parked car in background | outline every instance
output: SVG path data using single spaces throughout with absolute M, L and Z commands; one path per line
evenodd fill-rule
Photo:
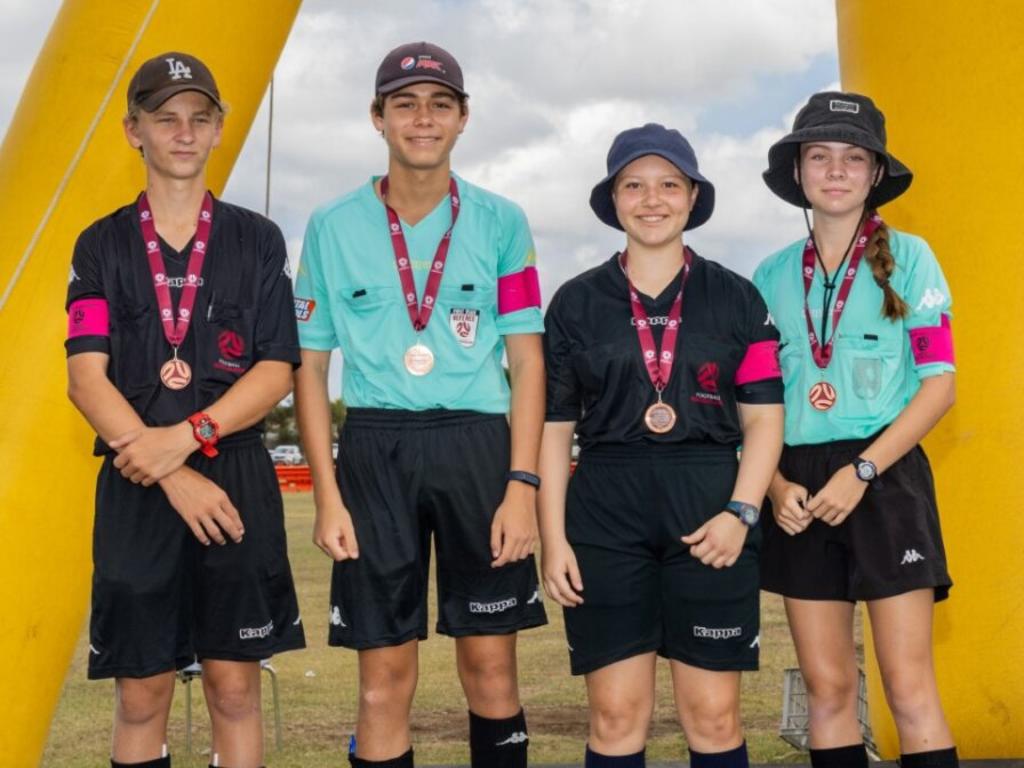
M 276 447 L 270 451 L 270 457 L 275 465 L 298 465 L 304 463 L 304 458 L 299 447 L 296 445 L 285 444 Z

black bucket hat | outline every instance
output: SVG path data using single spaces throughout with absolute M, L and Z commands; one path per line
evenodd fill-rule
M 795 164 L 801 144 L 809 142 L 843 142 L 874 151 L 885 167 L 881 182 L 869 193 L 868 204 L 873 207 L 880 206 L 898 197 L 911 185 L 913 174 L 906 166 L 886 150 L 885 117 L 870 98 L 856 93 L 834 92 L 821 92 L 813 95 L 796 116 L 792 132 L 775 143 L 769 150 L 768 167 L 762 176 L 770 189 L 782 199 L 798 207 L 807 208 L 811 207 L 794 175 Z
M 698 196 L 684 229 L 694 229 L 707 221 L 713 212 L 715 196 L 713 185 L 699 172 L 696 157 L 690 143 L 677 131 L 652 122 L 641 127 L 625 130 L 615 137 L 607 157 L 607 176 L 593 188 L 590 198 L 590 206 L 601 221 L 620 230 L 624 229 L 618 219 L 612 197 L 615 179 L 625 166 L 638 158 L 648 155 L 658 155 L 673 164 L 699 188 Z

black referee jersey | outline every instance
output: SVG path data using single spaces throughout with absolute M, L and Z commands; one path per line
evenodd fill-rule
M 290 274 L 283 235 L 275 224 L 258 213 L 214 199 L 212 228 L 190 327 L 177 355 L 192 367 L 192 384 L 177 392 L 161 385 L 159 368 L 172 357 L 172 349 L 164 336 L 136 204 L 132 203 L 95 222 L 77 238 L 65 307 L 81 299 L 105 299 L 109 315 L 109 336 L 80 335 L 65 342 L 68 356 L 91 350 L 110 354 L 108 376 L 148 426 L 165 426 L 179 422 L 216 401 L 241 376 L 260 360 L 277 360 L 299 365 L 299 352 Z M 174 306 L 178 306 L 192 242 L 179 253 L 161 239 L 161 248 Z M 222 440 L 224 446 L 263 430 L 262 422 Z M 97 437 L 95 453 L 100 455 L 111 450 Z
M 616 256 L 564 283 L 553 298 L 546 313 L 544 343 L 547 372 L 547 421 L 578 421 L 576 429 L 581 450 L 598 444 L 708 442 L 736 446 L 743 440 L 736 403 L 769 404 L 783 403 L 783 386 L 777 363 L 778 334 L 761 296 L 751 282 L 716 263 L 694 255 L 684 293 L 680 330 L 676 340 L 675 361 L 663 400 L 674 408 L 679 418 L 671 431 L 659 435 L 648 430 L 643 420 L 645 410 L 657 400 L 643 360 L 630 304 L 628 283 Z M 655 299 L 640 294 L 658 347 L 683 275 L 682 271 Z M 743 364 L 742 383 L 737 384 L 737 373 Z M 764 353 L 771 350 L 771 364 L 766 364 Z M 747 356 L 753 345 L 759 355 Z

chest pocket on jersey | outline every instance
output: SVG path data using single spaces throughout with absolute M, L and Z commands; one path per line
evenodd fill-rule
M 443 323 L 459 345 L 465 348 L 484 345 L 491 347 L 495 342 L 495 328 L 496 310 L 495 293 L 493 287 L 482 286 L 467 283 L 463 285 L 441 286 L 438 299 L 438 304 L 431 322 Z
M 863 400 L 876 400 L 893 379 L 900 364 L 900 348 L 894 339 L 866 337 L 862 334 L 843 333 L 840 329 L 836 343 L 835 357 L 840 366 L 842 376 L 855 396 Z
M 682 367 L 677 360 L 678 373 L 675 369 L 671 377 L 680 376 L 680 391 L 694 407 L 709 406 L 719 409 L 727 406 L 731 409 L 735 407 L 734 380 L 744 352 L 733 341 L 709 334 L 683 332 L 681 338 Z
M 197 319 L 192 326 L 198 331 L 197 340 L 199 347 L 197 358 L 202 367 L 198 373 L 200 377 L 200 393 L 204 402 L 210 396 L 218 396 L 223 390 L 223 384 L 232 384 L 253 365 L 255 350 L 255 310 L 231 301 L 220 300 L 214 295 L 206 311 L 206 317 Z
M 112 360 L 116 385 L 128 401 L 140 412 L 144 411 L 152 395 L 159 386 L 159 368 L 171 355 L 170 348 L 163 336 L 155 305 L 133 302 L 123 297 L 111 314 Z

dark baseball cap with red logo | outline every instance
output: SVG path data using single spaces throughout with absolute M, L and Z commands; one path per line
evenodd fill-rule
M 191 55 L 179 52 L 168 52 L 150 59 L 143 63 L 135 73 L 128 87 L 127 96 L 128 108 L 137 105 L 147 112 L 152 112 L 169 99 L 179 93 L 186 91 L 196 91 L 204 94 L 211 99 L 218 108 L 223 111 L 218 88 L 211 72 L 202 61 Z
M 387 54 L 377 70 L 376 79 L 376 95 L 381 96 L 389 94 L 405 86 L 423 82 L 435 82 L 447 86 L 463 97 L 469 97 L 464 88 L 462 71 L 458 63 L 452 55 L 439 46 L 425 42 L 403 44 Z

